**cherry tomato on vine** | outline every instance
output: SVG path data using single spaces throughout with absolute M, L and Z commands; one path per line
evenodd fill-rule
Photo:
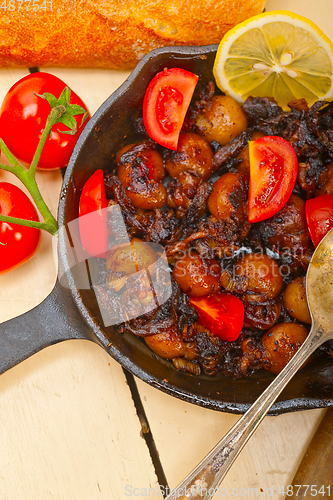
M 91 256 L 95 256 L 106 257 L 106 253 L 108 249 L 107 216 L 106 209 L 108 204 L 105 191 L 103 172 L 100 168 L 94 172 L 84 185 L 80 198 L 79 205 L 79 227 L 81 242 L 84 249 Z
M 203 297 L 191 297 L 190 300 L 191 305 L 195 308 L 199 315 L 199 322 L 210 330 L 214 335 L 218 336 L 221 340 L 228 341 L 235 341 L 239 336 L 243 327 L 244 319 L 244 306 L 240 299 L 233 295 L 228 293 L 218 293 L 216 294 Z
M 194 90 L 198 80 L 198 76 L 181 68 L 166 68 L 154 77 L 149 84 L 144 97 L 143 108 L 143 116 L 144 124 L 148 133 L 151 138 L 161 145 L 172 150 L 176 150 L 179 136 Z
M 315 247 L 319 244 L 322 239 L 333 226 L 333 197 L 327 194 L 321 195 L 306 201 L 305 206 L 305 210 L 308 228 L 312 241 Z
M 293 190 L 297 178 L 298 168 L 297 156 L 294 149 L 287 141 L 280 137 L 276 136 L 265 136 L 249 142 L 250 168 L 249 197 L 249 222 L 258 222 L 271 217 L 281 210 L 288 200 Z
M 35 153 L 40 138 L 45 127 L 46 121 L 51 109 L 49 102 L 40 96 L 46 93 L 52 94 L 57 101 L 67 85 L 56 76 L 48 73 L 38 72 L 26 76 L 14 84 L 7 93 L 2 103 L 0 111 L 0 135 L 10 150 L 19 160 L 30 164 Z M 39 169 L 57 169 L 67 166 L 70 157 L 77 140 L 86 122 L 82 123 L 83 113 L 73 117 L 77 125 L 77 132 L 72 136 L 69 127 L 62 123 L 58 123 L 52 127 L 52 134 L 48 138 L 43 150 L 38 166 Z M 85 103 L 71 90 L 70 104 L 77 105 L 87 110 Z
M 0 274 L 7 272 L 19 266 L 27 261 L 36 251 L 39 245 L 41 235 L 41 231 L 38 229 L 10 223 L 0 221 Z M 39 221 L 36 209 L 26 194 L 19 187 L 7 182 L 0 182 L 0 215 L 16 217 L 35 221 Z

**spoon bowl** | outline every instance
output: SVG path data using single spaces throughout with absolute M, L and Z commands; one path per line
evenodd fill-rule
M 221 482 L 244 446 L 259 425 L 270 408 L 281 392 L 295 374 L 315 350 L 325 342 L 333 338 L 333 228 L 322 240 L 315 250 L 309 265 L 306 277 L 306 294 L 312 320 L 312 324 L 308 336 L 300 348 L 268 387 L 233 427 L 211 451 L 179 485 L 167 496 L 165 500 L 204 500 L 209 500 L 215 495 Z
M 306 284 L 306 289 L 308 304 L 312 320 L 312 325 L 311 330 L 307 339 L 307 343 L 311 341 L 311 337 L 314 337 L 314 341 L 319 341 L 318 346 L 332 338 L 333 326 L 333 230 L 331 230 L 322 240 L 314 253 L 307 271 Z

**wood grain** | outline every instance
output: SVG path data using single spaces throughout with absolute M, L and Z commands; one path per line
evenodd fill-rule
M 292 495 L 287 498 L 300 500 L 307 497 L 312 494 L 314 497 L 315 490 L 323 498 L 329 498 L 333 496 L 333 476 L 332 472 L 333 456 L 333 409 L 329 408 L 325 413 L 303 457 L 295 475 L 291 483 L 292 487 Z
M 157 481 L 147 448 L 141 434 L 141 428 L 122 369 L 98 346 L 87 341 L 68 341 L 64 346 L 59 344 L 40 352 L 4 374 L 0 377 L 0 437 L 1 443 L 0 466 L 0 500 L 44 499 L 81 500 L 104 499 L 124 499 L 127 486 L 143 488 L 149 485 L 157 487 Z
M 322 410 L 313 410 L 266 418 L 238 457 L 221 485 L 220 495 L 215 495 L 214 500 L 220 499 L 222 495 L 231 498 L 244 495 L 245 499 L 252 496 L 261 498 L 268 497 L 274 500 L 282 500 L 285 496 L 281 493 L 290 484 L 299 462 L 299 458 L 305 451 L 322 415 Z M 239 416 L 212 411 L 175 399 L 154 389 L 139 381 L 138 385 L 148 419 L 170 487 L 175 488 L 180 482 L 227 432 L 237 420 Z M 193 385 L 200 382 L 193 376 Z

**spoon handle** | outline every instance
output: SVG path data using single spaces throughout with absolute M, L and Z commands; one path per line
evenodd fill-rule
M 284 368 L 248 410 L 231 429 L 211 451 L 176 488 L 172 490 L 165 500 L 210 500 L 217 491 L 218 487 L 242 449 L 255 430 L 261 422 L 269 409 L 287 384 L 296 372 L 323 341 L 317 333 L 317 328 L 313 325 L 308 337 L 301 347 Z

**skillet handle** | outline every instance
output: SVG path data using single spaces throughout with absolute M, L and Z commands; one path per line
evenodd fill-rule
M 91 330 L 82 317 L 74 302 L 69 289 L 61 286 L 58 280 L 51 293 L 47 296 L 43 302 L 31 310 L 19 316 L 0 324 L 0 374 L 24 360 L 40 350 L 46 347 L 64 340 L 75 339 L 83 339 L 94 340 Z

